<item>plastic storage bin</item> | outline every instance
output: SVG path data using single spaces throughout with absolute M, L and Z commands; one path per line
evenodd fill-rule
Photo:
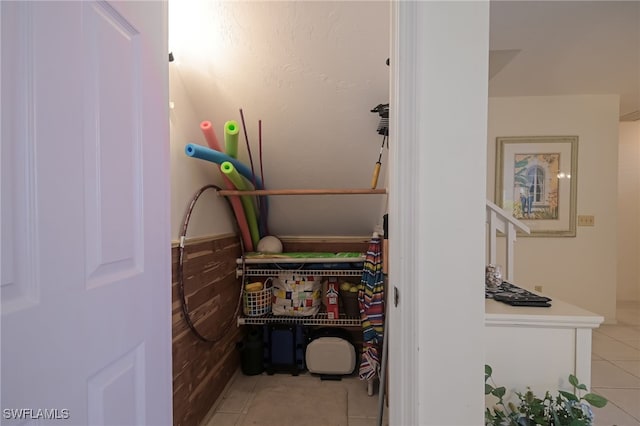
M 268 286 L 262 290 L 256 291 L 245 291 L 243 295 L 243 311 L 246 316 L 261 316 L 270 313 L 272 308 L 272 287 Z

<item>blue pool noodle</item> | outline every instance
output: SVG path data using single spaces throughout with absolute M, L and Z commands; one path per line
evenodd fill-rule
M 226 161 L 230 162 L 239 173 L 250 182 L 255 182 L 256 189 L 264 189 L 261 179 L 253 174 L 249 168 L 245 166 L 242 162 L 221 152 L 198 144 L 188 143 L 185 148 L 185 152 L 187 156 L 212 162 L 220 165 Z M 260 196 L 260 206 L 264 205 L 264 211 L 260 208 L 261 214 L 259 220 L 260 235 L 265 237 L 268 208 L 267 196 Z

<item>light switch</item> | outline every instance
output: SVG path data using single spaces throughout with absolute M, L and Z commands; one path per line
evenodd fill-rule
M 595 226 L 595 217 L 592 215 L 579 215 L 578 218 L 578 226 Z

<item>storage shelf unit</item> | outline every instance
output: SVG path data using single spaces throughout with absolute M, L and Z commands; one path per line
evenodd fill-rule
M 342 317 L 338 319 L 328 319 L 326 313 L 318 313 L 317 315 L 310 317 L 301 317 L 275 316 L 271 314 L 258 317 L 240 317 L 238 320 L 238 325 L 260 325 L 269 323 L 300 324 L 315 326 L 360 326 L 361 322 L 360 318 L 354 318 Z
M 236 273 L 236 277 L 247 276 L 272 276 L 281 273 L 291 273 L 303 271 L 308 275 L 329 276 L 351 276 L 356 277 L 362 275 L 362 268 L 336 269 L 309 269 L 280 267 L 277 265 L 296 264 L 314 264 L 363 263 L 366 256 L 334 258 L 313 257 L 305 258 L 260 257 L 243 257 L 236 259 L 237 266 Z
M 304 272 L 304 274 L 331 277 L 344 276 L 357 277 L 362 276 L 362 267 L 346 269 L 322 269 L 282 268 L 276 265 L 281 264 L 299 264 L 303 265 L 314 264 L 363 263 L 366 256 L 335 258 L 318 257 L 296 258 L 242 256 L 237 262 L 236 276 L 242 278 L 242 285 L 245 286 L 245 277 L 254 276 L 275 276 L 281 273 L 299 273 Z M 313 316 L 305 317 L 276 316 L 271 314 L 256 317 L 242 316 L 238 318 L 237 325 L 260 325 L 270 323 L 300 324 L 314 326 L 361 326 L 361 318 L 346 317 L 342 315 L 337 319 L 328 319 L 326 312 L 321 312 Z
M 266 268 L 246 269 L 244 270 L 239 268 L 237 271 L 237 276 L 271 276 L 276 275 L 279 273 L 299 273 L 303 272 L 307 275 L 330 276 L 349 276 L 356 277 L 362 275 L 362 270 L 349 270 L 337 269 L 333 270 L 323 269 L 272 269 Z

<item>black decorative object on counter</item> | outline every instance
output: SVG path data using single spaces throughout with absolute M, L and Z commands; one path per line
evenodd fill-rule
M 490 298 L 514 306 L 548 307 L 550 307 L 552 299 L 547 297 L 538 295 L 527 290 L 505 281 L 501 282 L 503 283 L 494 289 L 487 288 L 485 291 L 485 297 Z

